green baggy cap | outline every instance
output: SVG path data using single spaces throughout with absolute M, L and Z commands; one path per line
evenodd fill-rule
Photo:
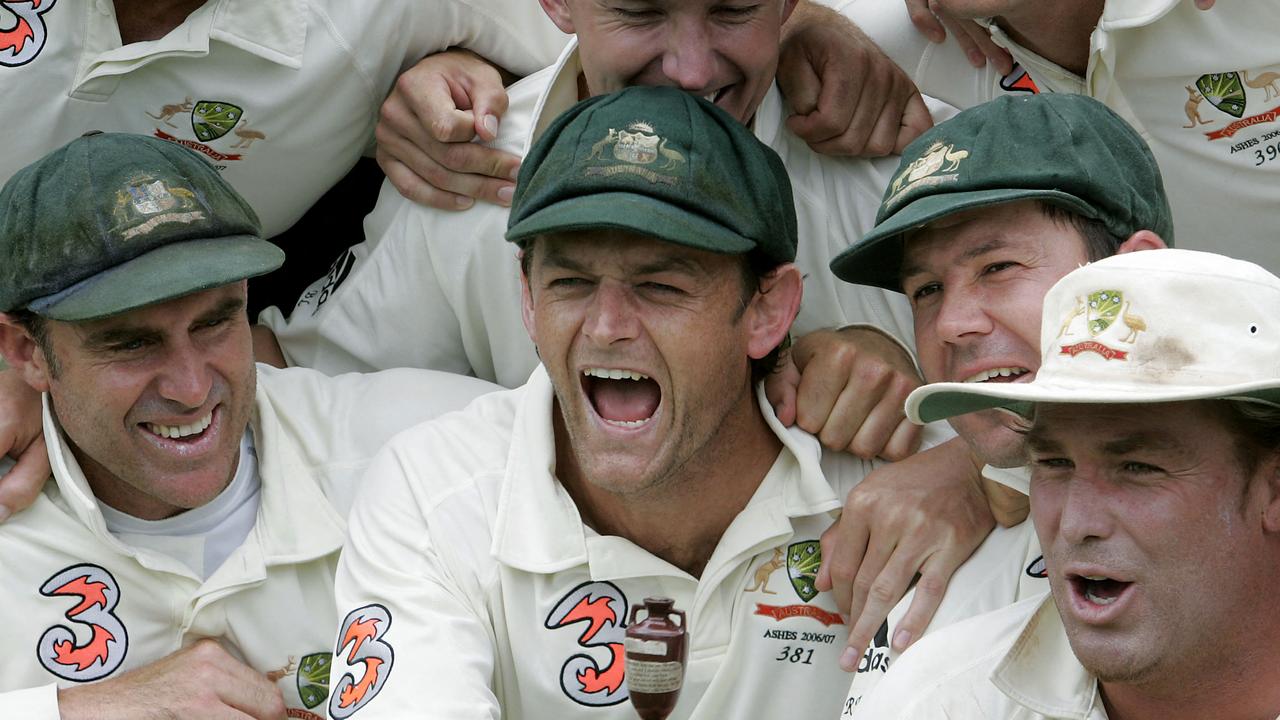
M 1159 170 L 1149 148 L 1133 128 L 1103 104 L 1086 96 L 1048 93 L 1028 96 L 1004 96 L 970 109 L 929 130 L 907 147 L 898 169 L 883 198 L 874 229 L 831 261 L 830 268 L 841 280 L 899 291 L 903 248 L 902 234 L 957 212 L 1020 200 L 1042 200 L 1103 223 L 1112 235 L 1125 238 L 1142 229 L 1154 231 L 1169 244 L 1173 243 L 1172 217 Z
M 635 87 L 580 102 L 555 120 L 532 148 L 523 163 L 514 195 L 506 239 L 519 243 L 547 233 L 604 228 L 619 229 L 707 251 L 729 254 L 759 253 L 778 263 L 794 261 L 797 244 L 797 225 L 790 183 L 780 158 L 735 119 L 712 104 L 683 91 L 665 87 Z
M 283 264 L 284 253 L 261 237 L 261 226 L 254 211 L 203 158 L 176 144 L 140 135 L 93 133 L 75 140 L 16 173 L 0 191 L 0 311 L 27 310 L 55 320 L 82 321 L 104 317 L 270 272 Z

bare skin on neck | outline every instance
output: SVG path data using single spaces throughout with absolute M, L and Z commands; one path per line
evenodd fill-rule
M 732 412 L 716 438 L 707 443 L 733 451 L 700 453 L 647 491 L 623 496 L 606 491 L 583 478 L 567 440 L 558 409 L 554 412 L 557 453 L 556 474 L 576 504 L 585 524 L 601 534 L 623 537 L 695 577 L 700 577 L 724 532 L 748 502 L 771 467 L 782 447 L 755 406 L 754 392 L 745 392 L 743 401 L 750 404 L 747 412 Z
M 180 25 L 191 13 L 204 4 L 204 0 L 114 0 L 117 21 L 122 43 L 126 45 L 132 43 L 159 39 Z
M 1090 45 L 1090 37 L 1101 16 L 1105 0 L 1079 0 L 1078 2 L 1044 3 L 1025 3 L 1011 13 L 997 17 L 996 22 L 1013 40 L 1023 47 L 1081 77 L 1086 74 Z

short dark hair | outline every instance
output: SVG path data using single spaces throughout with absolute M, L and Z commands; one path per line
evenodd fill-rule
M 1086 217 L 1062 206 L 1040 199 L 1037 204 L 1043 215 L 1060 226 L 1074 228 L 1080 235 L 1085 245 L 1087 260 L 1093 262 L 1116 255 L 1120 247 L 1127 239 L 1115 235 L 1110 232 L 1103 221 Z
M 1268 403 L 1237 399 L 1231 399 L 1221 403 L 1226 409 L 1226 419 L 1235 441 L 1237 457 L 1242 468 L 1248 475 L 1252 475 L 1266 456 L 1280 452 L 1280 406 Z
M 48 363 L 51 375 L 56 378 L 60 372 L 60 367 L 48 335 L 48 326 L 47 321 L 44 317 L 25 309 L 17 309 L 7 313 L 11 320 L 22 328 L 37 344 L 45 356 Z
M 741 256 L 742 260 L 739 265 L 742 279 L 742 290 L 741 307 L 736 317 L 741 317 L 747 305 L 759 290 L 761 279 L 781 266 L 781 263 L 766 256 L 762 253 L 751 252 Z M 784 352 L 791 346 L 791 337 L 789 332 L 780 344 L 763 357 L 750 360 L 752 385 L 779 370 Z M 530 274 L 533 246 L 542 235 L 519 243 L 521 271 L 527 280 Z

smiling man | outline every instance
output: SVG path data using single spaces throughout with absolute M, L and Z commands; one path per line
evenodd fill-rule
M 98 133 L 76 140 L 17 173 L 0 191 L 0 350 L 25 383 L 44 394 L 43 425 L 53 477 L 33 506 L 0 526 L 0 599 L 7 621 L 0 624 L 0 716 L 38 720 L 121 720 L 154 716 L 193 718 L 320 719 L 333 623 L 332 580 L 355 480 L 381 443 L 398 429 L 466 404 L 490 387 L 483 382 L 420 370 L 330 379 L 312 371 L 255 367 L 246 308 L 247 279 L 278 267 L 284 254 L 264 239 L 255 213 L 198 154 L 155 138 Z
M 1121 719 L 1165 717 L 1273 718 L 1280 714 L 1280 628 L 1273 603 L 1280 585 L 1280 355 L 1274 319 L 1280 300 L 1280 279 L 1251 263 L 1194 251 L 1161 250 L 1107 258 L 1066 275 L 1045 297 L 1040 338 L 1043 364 L 1030 384 L 941 383 L 914 392 L 908 406 L 914 417 L 936 419 L 999 406 L 1028 416 L 1033 518 L 1044 552 L 1052 596 L 1033 598 L 945 630 L 910 649 L 864 706 L 868 718 Z
M 1048 95 L 1002 98 L 963 112 L 925 133 L 907 149 L 893 182 L 886 189 L 876 226 L 863 240 L 832 261 L 831 270 L 843 280 L 902 291 L 911 302 L 920 367 L 928 382 L 1024 383 L 1033 379 L 1039 366 L 1040 305 L 1049 286 L 1081 264 L 1114 254 L 1162 247 L 1172 236 L 1171 216 L 1158 169 L 1146 144 L 1122 119 L 1099 102 L 1081 95 Z M 987 546 L 957 571 L 931 627 L 937 628 L 1044 591 L 1042 564 L 1032 528 L 1026 522 L 1014 534 L 990 540 Z M 989 480 L 1007 486 L 1005 502 L 1025 508 L 1028 489 L 1023 438 L 1010 416 L 992 411 L 949 418 Z M 819 358 L 840 351 L 841 339 L 827 334 L 800 339 L 795 355 Z M 855 677 L 846 709 L 853 715 L 863 695 L 879 681 L 889 661 Z M 905 600 L 890 614 L 886 636 L 893 637 L 908 609 Z M 892 661 L 894 649 L 871 647 L 867 657 L 882 654 Z M 824 363 L 810 361 L 802 373 L 824 373 Z M 971 583 L 986 588 L 984 593 L 972 593 Z
M 813 587 L 821 552 L 818 541 L 848 492 L 875 464 L 841 453 L 824 453 L 814 436 L 779 424 L 757 381 L 771 370 L 801 303 L 801 277 L 795 266 L 796 226 L 786 174 L 778 158 L 734 118 L 705 101 L 671 88 L 632 88 L 582 102 L 552 124 L 529 154 L 521 173 L 507 237 L 522 248 L 522 317 L 543 363 L 523 388 L 495 395 L 446 420 L 421 426 L 392 442 L 368 472 L 369 485 L 354 510 L 337 586 L 341 624 L 331 680 L 333 718 L 632 718 L 621 648 L 630 610 L 649 596 L 669 596 L 689 617 L 689 658 L 674 718 L 834 716 L 849 681 L 839 666 L 846 632 L 831 593 Z

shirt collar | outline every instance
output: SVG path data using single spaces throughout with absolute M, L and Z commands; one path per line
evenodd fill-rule
M 994 684 L 1015 702 L 1039 714 L 1054 718 L 1066 718 L 1082 720 L 1089 718 L 1099 700 L 1096 679 L 1086 671 L 1072 652 L 1065 630 L 1051 594 L 1046 595 L 1040 606 L 1023 627 L 1011 648 L 996 666 L 991 677 Z
M 1106 30 L 1114 30 L 1141 27 L 1153 23 L 1174 9 L 1180 0 L 1106 0 L 1099 26 Z
M 588 530 L 570 496 L 554 475 L 555 463 L 554 435 L 551 420 L 554 390 L 544 368 L 540 364 L 524 388 L 517 407 L 496 518 L 491 552 L 503 564 L 530 572 L 554 573 L 588 562 Z M 820 463 L 822 450 L 818 440 L 798 428 L 786 428 L 777 420 L 760 384 L 756 389 L 757 401 L 769 427 L 779 437 L 793 469 L 775 482 L 763 482 L 743 512 L 763 512 L 776 505 L 779 517 L 804 517 L 837 510 L 843 505 L 824 476 Z M 775 534 L 776 529 L 761 528 L 763 533 Z
M 104 24 L 89 35 L 89 39 L 100 38 L 101 47 L 85 47 L 91 57 L 80 74 L 79 84 L 100 76 L 126 73 L 164 57 L 208 55 L 211 41 L 220 41 L 267 60 L 294 69 L 301 68 L 307 32 L 307 0 L 208 0 L 177 27 L 160 39 L 121 45 L 114 12 L 104 15 L 93 10 L 90 2 L 89 22 Z

